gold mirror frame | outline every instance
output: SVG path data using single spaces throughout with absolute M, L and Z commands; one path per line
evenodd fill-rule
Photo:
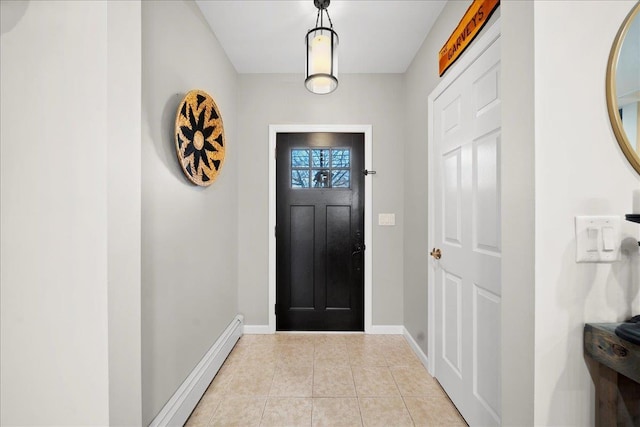
M 606 84 L 606 94 L 608 111 L 613 130 L 619 145 L 627 159 L 635 170 L 640 174 L 640 156 L 633 148 L 623 128 L 622 121 L 618 112 L 618 107 L 616 85 L 616 74 L 618 61 L 621 48 L 632 22 L 640 12 L 640 1 L 632 9 L 626 17 L 617 34 L 610 53 L 607 67 Z

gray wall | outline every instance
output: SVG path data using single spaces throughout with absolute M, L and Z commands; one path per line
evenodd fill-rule
M 64 2 L 1 3 L 2 33 L 0 40 L 0 104 L 2 121 L 0 144 L 0 212 L 1 216 L 0 335 L 0 425 L 107 425 L 109 421 L 107 242 L 107 12 L 107 4 L 95 2 L 72 3 Z
M 238 229 L 237 186 L 239 147 L 236 130 L 237 74 L 195 4 L 189 1 L 143 1 L 142 6 L 142 318 L 142 357 L 143 423 L 148 425 L 237 313 L 237 253 Z M 176 159 L 173 131 L 177 107 L 186 92 L 195 88 L 205 90 L 215 99 L 224 121 L 227 145 L 225 162 L 216 181 L 207 188 L 193 186 L 185 177 Z
M 533 157 L 534 138 L 533 125 L 533 7 L 531 2 L 513 2 L 503 2 L 486 27 L 502 16 L 502 53 L 503 135 L 506 142 L 503 147 L 503 186 L 502 191 L 503 217 L 509 220 L 503 222 L 503 341 L 509 343 L 502 355 L 503 425 L 529 425 L 533 424 L 534 322 L 534 230 Z M 427 298 L 427 265 L 428 261 L 427 232 L 427 159 L 428 117 L 427 98 L 441 80 L 438 74 L 438 53 L 468 7 L 471 1 L 453 1 L 446 5 L 405 75 L 405 114 L 406 118 L 405 181 L 423 183 L 423 185 L 405 185 L 404 275 L 405 279 L 404 325 L 426 354 L 428 321 Z
M 427 208 L 428 160 L 427 156 L 428 118 L 427 102 L 429 95 L 440 81 L 438 74 L 438 53 L 469 6 L 470 1 L 455 1 L 447 3 L 413 60 L 404 77 L 404 82 L 405 146 L 404 165 L 405 195 L 404 271 L 404 325 L 426 355 L 427 351 L 427 267 L 429 260 L 427 243 Z
M 373 263 L 372 319 L 374 325 L 401 325 L 403 318 L 403 275 L 402 264 L 404 162 L 403 98 L 402 75 L 340 75 L 340 87 L 331 95 L 320 96 L 311 94 L 304 87 L 302 74 L 276 74 L 258 75 L 242 74 L 240 78 L 238 106 L 240 153 L 239 206 L 239 312 L 245 315 L 245 323 L 253 325 L 268 325 L 268 299 L 268 236 L 272 231 L 268 229 L 268 125 L 273 124 L 371 124 L 373 129 L 373 167 L 378 173 L 368 179 L 372 179 L 374 220 L 372 241 Z M 377 213 L 396 213 L 396 227 L 378 227 Z
M 637 276 L 637 226 L 622 222 L 623 238 L 630 249 L 620 263 L 597 265 L 575 264 L 575 215 L 621 215 L 630 209 L 632 191 L 640 181 L 615 143 L 608 118 L 604 94 L 605 70 L 610 47 L 616 32 L 634 1 L 565 3 L 504 1 L 499 9 L 502 19 L 503 166 L 502 213 L 503 220 L 502 371 L 503 425 L 594 425 L 594 384 L 582 351 L 582 328 L 586 321 L 618 321 L 637 311 L 640 280 Z M 435 61 L 438 50 L 469 3 L 449 2 L 445 8 L 406 75 L 407 142 L 405 149 L 406 183 L 427 180 L 420 158 L 426 156 L 427 118 L 426 98 L 437 82 Z M 426 269 L 419 267 L 426 258 L 423 235 L 426 229 L 426 194 L 405 185 L 405 326 L 425 350 L 426 312 Z M 579 32 L 586 26 L 600 31 Z M 580 20 L 575 19 L 576 6 L 580 8 Z M 408 208 L 410 204 L 420 208 L 412 211 Z
M 107 149 L 108 179 L 107 193 L 108 207 L 108 245 L 107 249 L 108 273 L 109 357 L 109 421 L 111 426 L 129 426 L 141 424 L 141 208 L 141 96 L 130 96 L 141 92 L 141 1 L 107 1 L 108 109 L 108 144 Z
M 535 285 L 534 262 L 535 237 L 534 168 L 535 164 L 534 101 L 534 57 L 533 2 L 507 1 L 501 3 L 502 89 L 502 182 L 502 319 L 501 338 L 503 343 L 501 355 L 502 373 L 502 425 L 534 425 L 534 305 Z
M 564 426 L 594 425 L 594 378 L 590 373 L 583 351 L 583 328 L 585 322 L 616 322 L 638 313 L 640 288 L 638 241 L 640 230 L 637 224 L 622 220 L 621 225 L 625 251 L 620 262 L 609 264 L 579 264 L 575 262 L 575 215 L 623 215 L 631 211 L 632 192 L 640 187 L 640 177 L 625 158 L 614 137 L 607 112 L 605 93 L 606 69 L 610 49 L 616 34 L 626 15 L 637 1 L 586 2 L 534 2 L 535 90 L 535 384 L 535 425 Z M 584 32 L 584 28 L 598 29 Z M 575 19 L 578 9 L 580 19 Z

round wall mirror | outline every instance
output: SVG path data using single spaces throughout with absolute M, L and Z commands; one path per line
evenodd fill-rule
M 616 36 L 609 58 L 606 85 L 608 110 L 614 133 L 623 152 L 636 171 L 640 174 L 640 3 L 638 1 L 627 16 Z

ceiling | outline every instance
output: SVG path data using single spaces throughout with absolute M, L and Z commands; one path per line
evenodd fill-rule
M 303 73 L 305 55 L 304 38 L 307 31 L 315 26 L 317 10 L 311 0 L 266 1 L 262 0 L 243 1 L 195 0 L 238 73 Z M 339 36 L 339 73 L 401 73 L 405 72 L 446 2 L 433 0 L 412 1 L 396 0 L 391 1 L 373 0 L 333 0 L 328 9 L 335 30 Z

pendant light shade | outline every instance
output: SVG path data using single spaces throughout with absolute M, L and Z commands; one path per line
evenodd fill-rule
M 305 85 L 308 90 L 316 94 L 327 94 L 332 92 L 338 87 L 338 60 L 337 56 L 338 38 L 337 34 L 333 29 L 331 20 L 326 9 L 329 6 L 330 0 L 314 0 L 314 4 L 318 9 L 318 15 L 316 21 L 316 27 L 309 31 L 306 36 L 305 41 L 307 50 L 306 55 L 306 66 Z M 323 16 L 326 12 L 330 27 L 323 26 Z

